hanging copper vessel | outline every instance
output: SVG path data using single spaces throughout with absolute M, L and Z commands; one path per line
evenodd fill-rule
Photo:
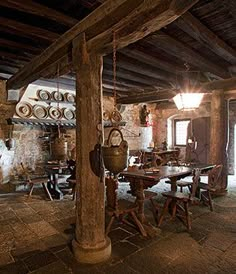
M 128 147 L 128 143 L 123 138 L 122 132 L 118 129 L 115 128 L 110 131 L 108 138 L 108 144 L 107 146 L 103 146 L 103 157 L 105 168 L 109 170 L 111 172 L 116 175 L 122 171 L 127 167 L 128 163 L 128 158 L 129 154 Z M 119 145 L 113 146 L 111 143 L 111 136 L 113 132 L 114 132 L 117 131 L 120 135 L 122 140 Z

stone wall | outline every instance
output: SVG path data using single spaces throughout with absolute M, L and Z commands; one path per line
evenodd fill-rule
M 127 124 L 121 128 L 121 130 L 125 140 L 128 142 L 129 148 L 130 150 L 134 150 L 147 149 L 150 143 L 153 139 L 153 128 L 155 128 L 156 120 L 156 115 L 155 104 L 146 104 L 147 108 L 150 112 L 149 117 L 149 122 L 150 126 L 143 126 L 140 124 L 139 115 L 140 110 L 143 104 L 134 104 L 130 105 L 123 105 L 120 110 L 122 116 L 122 120 Z M 103 107 L 104 111 L 111 112 L 114 108 L 114 102 L 112 97 L 104 97 L 104 103 Z M 105 128 L 104 133 L 106 139 L 111 129 L 112 128 Z

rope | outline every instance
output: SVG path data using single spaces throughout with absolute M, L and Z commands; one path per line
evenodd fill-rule
M 60 96 L 59 85 L 59 65 L 58 63 L 57 70 L 57 98 L 58 96 L 57 105 L 57 109 L 59 112 L 59 100 Z M 59 118 L 57 122 L 58 126 L 58 135 L 59 139 L 61 137 L 60 126 L 60 122 Z
M 116 60 L 117 62 L 116 53 L 116 33 L 114 30 L 113 35 L 113 91 L 114 103 L 114 107 L 116 107 L 117 96 L 116 89 Z

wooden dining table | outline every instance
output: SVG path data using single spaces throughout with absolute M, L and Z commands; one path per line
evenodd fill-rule
M 155 185 L 162 179 L 166 178 L 170 180 L 171 186 L 171 191 L 176 191 L 177 187 L 176 182 L 180 179 L 192 175 L 193 170 L 196 168 L 200 168 L 202 172 L 210 169 L 214 167 L 214 165 L 210 164 L 201 165 L 183 166 L 159 166 L 158 171 L 154 172 L 149 172 L 145 170 L 124 171 L 119 174 L 124 177 L 130 184 L 131 190 L 132 195 L 136 196 L 138 207 L 138 217 L 142 224 L 145 220 L 144 209 L 144 201 L 145 199 L 144 190 L 151 187 Z

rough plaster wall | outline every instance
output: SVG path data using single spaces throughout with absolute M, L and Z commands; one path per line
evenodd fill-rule
M 229 174 L 235 174 L 235 139 L 234 130 L 236 123 L 236 104 L 232 102 L 232 103 L 229 104 L 229 134 L 228 153 L 228 164 Z
M 149 118 L 149 122 L 154 124 L 151 126 L 145 127 L 140 125 L 139 117 L 139 113 L 141 108 L 143 104 L 133 104 L 131 105 L 126 105 L 121 109 L 122 120 L 126 122 L 125 126 L 121 128 L 122 133 L 124 138 L 128 143 L 130 150 L 134 150 L 147 149 L 150 143 L 153 139 L 153 135 L 152 137 L 153 131 L 155 118 L 156 114 L 155 109 L 155 104 L 146 104 L 148 110 L 150 110 Z M 112 97 L 104 97 L 104 101 L 103 110 L 111 112 L 114 108 L 114 102 Z M 111 129 L 112 128 L 105 128 L 104 134 L 106 140 Z
M 6 119 L 12 116 L 14 112 L 15 108 L 14 104 L 7 103 L 6 81 L 0 80 L 0 183 L 3 183 L 7 181 L 9 172 L 11 170 L 11 166 L 13 162 L 14 156 L 14 151 L 8 151 L 8 150 L 5 145 L 5 141 L 9 136 L 9 132 L 10 128 L 7 124 Z

